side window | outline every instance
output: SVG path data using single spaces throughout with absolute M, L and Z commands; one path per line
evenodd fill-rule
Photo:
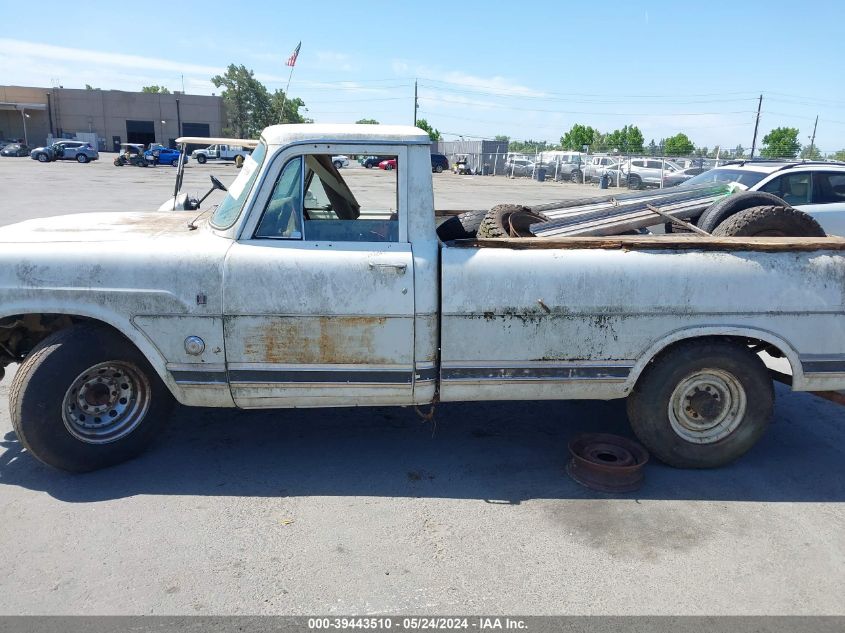
M 375 170 L 359 171 L 353 167 L 341 170 L 349 175 L 348 181 L 333 164 L 331 155 L 306 155 L 305 160 L 303 222 L 305 239 L 311 241 L 386 242 L 397 242 L 399 237 L 398 204 L 398 171 L 401 167 L 396 156 L 384 156 Z
M 298 157 L 289 161 L 284 167 L 275 185 L 271 196 L 266 206 L 257 230 L 255 236 L 266 238 L 301 239 L 302 235 L 301 222 L 302 200 L 302 158 Z
M 787 174 L 775 178 L 761 187 L 760 190 L 775 194 L 791 205 L 809 204 L 810 200 L 810 172 L 799 173 Z
M 845 203 L 845 173 L 841 172 L 819 172 L 814 174 L 812 202 L 816 204 Z

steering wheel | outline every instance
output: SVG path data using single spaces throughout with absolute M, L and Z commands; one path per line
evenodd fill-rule
M 212 174 L 210 178 L 213 188 L 218 190 L 227 191 L 227 187 L 215 176 Z

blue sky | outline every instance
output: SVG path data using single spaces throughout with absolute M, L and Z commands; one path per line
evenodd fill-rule
M 555 141 L 576 121 L 607 131 L 634 122 L 649 141 L 684 131 L 698 146 L 750 147 L 758 94 L 764 93 L 760 139 L 771 128 L 783 125 L 799 128 L 801 143 L 808 144 L 815 115 L 820 115 L 816 143 L 825 153 L 845 148 L 845 86 L 842 61 L 845 50 L 845 3 L 840 0 L 786 1 L 676 0 L 672 2 L 471 2 L 209 2 L 3 2 L 4 29 L 0 42 L 0 84 L 82 87 L 87 83 L 105 89 L 136 90 L 150 82 L 181 90 L 183 74 L 187 92 L 208 94 L 216 90 L 207 79 L 230 63 L 246 64 L 272 89 L 284 86 L 289 73 L 283 62 L 301 39 L 302 48 L 289 93 L 302 98 L 317 122 L 349 122 L 366 116 L 387 123 L 412 123 L 414 79 L 419 81 L 420 114 L 450 138 L 458 135 L 488 137 L 498 134 Z

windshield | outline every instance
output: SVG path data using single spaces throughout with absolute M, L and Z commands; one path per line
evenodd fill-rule
M 768 175 L 767 173 L 755 172 L 747 170 L 724 168 L 716 168 L 704 172 L 686 181 L 683 186 L 691 186 L 716 182 L 722 182 L 729 183 L 736 182 L 750 188 Z
M 266 154 L 267 147 L 262 140 L 254 151 L 245 160 L 238 176 L 229 187 L 226 195 L 212 216 L 210 222 L 215 228 L 224 229 L 229 228 L 238 218 L 242 210 L 247 197 L 255 181 Z

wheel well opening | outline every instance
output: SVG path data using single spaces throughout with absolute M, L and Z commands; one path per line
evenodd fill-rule
M 34 348 L 43 340 L 55 332 L 59 331 L 80 323 L 91 323 L 107 329 L 125 338 L 116 328 L 99 320 L 75 315 L 47 313 L 32 313 L 15 315 L 0 318 L 0 369 L 10 364 L 22 362 L 30 352 Z
M 649 361 L 648 366 L 658 361 L 664 356 L 679 347 L 693 343 L 722 342 L 732 343 L 745 348 L 757 355 L 763 353 L 774 359 L 785 359 L 790 372 L 794 375 L 795 369 L 788 357 L 780 347 L 768 341 L 749 336 L 725 335 L 710 335 L 682 339 L 673 342 L 663 348 Z M 763 357 L 764 364 L 765 362 L 771 371 L 777 372 L 780 370 L 773 370 Z

